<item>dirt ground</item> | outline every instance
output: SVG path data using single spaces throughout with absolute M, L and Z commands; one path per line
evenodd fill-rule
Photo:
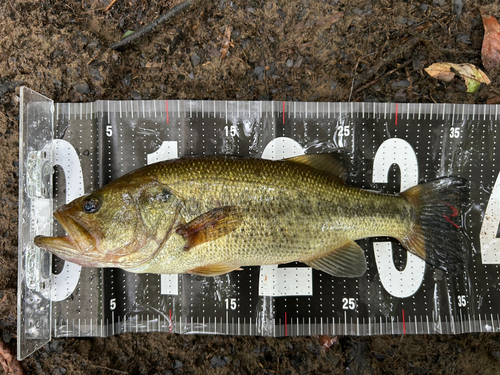
M 0 2 L 0 189 L 0 334 L 4 344 L 16 351 L 18 143 L 19 85 L 25 85 L 59 102 L 85 102 L 103 99 L 217 99 L 260 100 L 484 103 L 500 95 L 499 72 L 488 72 L 492 83 L 473 94 L 466 93 L 464 82 L 441 83 L 429 77 L 422 68 L 436 62 L 471 63 L 481 67 L 481 47 L 483 31 L 479 5 L 500 17 L 500 7 L 491 1 L 443 0 L 232 0 L 199 1 L 191 10 L 121 52 L 108 48 L 128 30 L 138 30 L 179 1 L 157 0 L 118 0 L 107 10 L 110 0 L 14 0 Z M 56 339 L 21 363 L 26 373 L 57 374 L 141 374 L 268 373 L 291 374 L 319 373 L 354 374 L 500 373 L 500 335 L 419 336 L 335 337 L 327 351 L 324 347 L 325 337 L 281 338 L 206 336 L 185 336 L 162 334 L 124 334 L 108 338 L 74 339 Z M 220 52 L 227 25 L 231 27 L 232 44 L 224 60 Z

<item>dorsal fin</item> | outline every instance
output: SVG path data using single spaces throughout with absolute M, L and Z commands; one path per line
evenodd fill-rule
M 329 173 L 334 175 L 338 177 L 344 182 L 348 175 L 345 158 L 342 154 L 337 152 L 338 153 L 329 153 L 313 154 L 301 155 L 285 159 L 285 160 L 306 165 Z

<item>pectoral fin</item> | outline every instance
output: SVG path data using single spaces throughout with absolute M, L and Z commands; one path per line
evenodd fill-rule
M 236 270 L 241 270 L 241 268 L 240 267 L 236 267 L 224 264 L 214 264 L 212 265 L 202 266 L 188 271 L 188 273 L 196 275 L 205 276 L 216 276 L 230 272 Z
M 304 261 L 304 263 L 313 268 L 338 277 L 357 277 L 361 276 L 365 273 L 367 266 L 364 252 L 358 244 L 351 240 L 341 247 L 334 250 L 321 257 L 311 260 Z
M 223 207 L 217 208 L 197 217 L 191 221 L 176 228 L 176 233 L 184 237 L 186 241 L 186 244 L 183 250 L 188 250 L 197 245 L 207 242 L 215 240 L 232 232 L 241 224 L 243 217 L 241 210 L 236 207 L 230 206 Z

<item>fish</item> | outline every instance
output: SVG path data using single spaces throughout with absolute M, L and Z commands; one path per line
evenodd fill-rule
M 462 228 L 463 212 L 469 201 L 469 182 L 461 177 L 447 176 L 419 184 L 394 196 L 345 184 L 347 173 L 345 164 L 337 153 L 303 155 L 277 161 L 233 156 L 209 156 L 187 157 L 155 163 L 131 172 L 94 191 L 58 208 L 53 214 L 68 235 L 58 237 L 38 236 L 34 238 L 35 245 L 51 252 L 61 258 L 87 267 L 115 267 L 136 273 L 174 274 L 183 273 L 206 276 L 216 276 L 246 267 L 300 262 L 335 277 L 361 277 L 367 269 L 367 256 L 356 240 L 374 237 L 391 237 L 399 241 L 405 249 L 435 267 L 454 273 L 462 271 L 466 260 L 467 238 Z

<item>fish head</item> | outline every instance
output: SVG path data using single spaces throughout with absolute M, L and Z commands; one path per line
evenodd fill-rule
M 99 190 L 78 198 L 56 210 L 54 216 L 66 232 L 66 236 L 54 237 L 36 236 L 35 243 L 38 247 L 46 249 L 63 259 L 88 267 L 117 267 L 125 269 L 134 267 L 145 262 L 154 255 L 160 245 L 170 234 L 177 218 L 177 209 L 180 201 L 167 187 L 153 179 L 137 181 L 130 179 L 118 179 Z

